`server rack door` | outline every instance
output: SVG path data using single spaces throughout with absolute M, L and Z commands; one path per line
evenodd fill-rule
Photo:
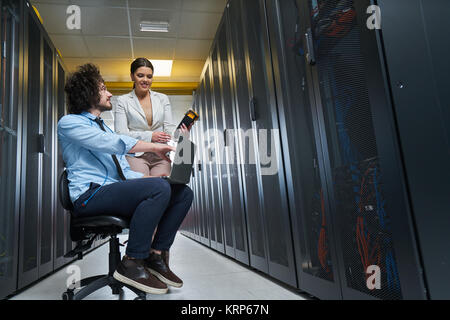
M 222 165 L 223 161 L 223 128 L 222 109 L 221 88 L 219 66 L 218 46 L 216 41 L 211 57 L 211 86 L 212 106 L 210 117 L 212 120 L 212 126 L 210 122 L 211 133 L 210 140 L 212 150 L 212 177 L 214 192 L 215 212 L 216 220 L 217 250 L 225 254 L 226 238 L 224 232 L 231 229 L 229 224 L 226 228 L 223 222 L 223 211 L 229 207 L 224 207 L 223 201 L 223 197 L 228 198 L 227 177 L 221 175 L 227 171 L 221 171 L 224 169 Z
M 330 217 L 328 208 L 326 204 L 319 166 L 320 142 L 315 136 L 311 106 L 314 102 L 314 97 L 310 93 L 312 89 L 311 83 L 311 74 L 307 68 L 305 56 L 306 46 L 303 38 L 309 25 L 308 11 L 298 1 L 268 0 L 267 5 L 269 26 L 280 122 L 281 135 L 283 142 L 283 153 L 286 171 L 291 173 L 286 175 L 290 209 L 299 288 L 321 299 L 340 299 L 341 295 L 337 259 L 330 227 Z
M 208 169 L 206 157 L 206 150 L 205 143 L 206 137 L 205 130 L 207 130 L 206 121 L 207 116 L 205 110 L 205 82 L 203 78 L 201 82 L 199 117 L 200 115 L 199 126 L 199 143 L 198 148 L 200 153 L 201 159 L 200 173 L 201 179 L 202 214 L 203 236 L 203 244 L 210 246 L 211 244 L 211 235 L 210 220 L 212 219 L 211 214 L 209 209 L 211 206 L 208 199 L 210 194 L 209 190 L 208 175 L 207 176 Z
M 237 149 L 238 149 L 236 136 L 237 130 L 235 115 L 235 109 L 233 101 L 233 94 L 231 87 L 230 59 L 229 55 L 231 40 L 229 33 L 228 8 L 225 11 L 224 23 L 218 37 L 218 43 L 219 49 L 221 82 L 223 123 L 224 133 L 224 153 L 223 157 L 224 163 L 222 167 L 226 172 L 224 176 L 228 182 L 229 207 L 228 215 L 230 219 L 231 235 L 231 243 L 234 253 L 236 259 L 244 263 L 248 264 L 248 252 L 245 217 L 242 186 L 240 178 L 240 174 Z M 225 219 L 225 206 L 224 204 L 224 221 Z M 224 197 L 224 202 L 227 201 Z
M 450 114 L 448 90 L 449 86 L 450 62 L 449 20 L 442 15 L 450 13 L 450 2 L 438 0 L 424 1 L 384 1 L 378 0 L 383 18 L 381 31 L 383 38 L 386 61 L 389 71 L 389 82 L 392 89 L 394 108 L 396 115 L 411 200 L 429 295 L 430 299 L 450 299 L 450 277 L 449 273 L 450 255 L 442 253 L 448 252 L 450 221 L 449 217 L 450 169 L 448 165 L 450 161 Z
M 260 213 L 263 207 L 260 201 L 259 190 L 257 179 L 257 171 L 255 163 L 256 156 L 255 143 L 256 136 L 252 126 L 252 121 L 250 116 L 249 107 L 250 96 L 246 68 L 245 49 L 244 45 L 245 41 L 243 34 L 243 22 L 242 1 L 229 1 L 229 13 L 230 29 L 232 48 L 232 70 L 233 74 L 232 79 L 234 94 L 236 114 L 236 124 L 238 129 L 239 161 L 241 165 L 242 183 L 245 205 L 249 254 L 249 259 L 250 265 L 264 272 L 268 273 L 267 251 L 264 238 L 264 228 Z
M 55 172 L 54 163 L 54 135 L 56 119 L 54 109 L 55 111 L 53 100 L 54 93 L 53 86 L 53 66 L 54 58 L 52 49 L 44 37 L 43 40 L 43 115 L 42 134 L 44 140 L 42 154 L 42 210 L 40 220 L 40 251 L 39 278 L 53 270 L 53 240 L 54 229 L 53 225 L 54 217 Z
M 335 238 L 340 268 L 340 275 L 343 298 L 401 299 L 408 296 L 421 297 L 417 290 L 405 291 L 401 271 L 407 269 L 416 274 L 415 281 L 420 278 L 418 264 L 410 258 L 414 257 L 408 211 L 406 207 L 399 163 L 394 145 L 395 131 L 386 125 L 392 123 L 387 103 L 379 102 L 385 92 L 373 94 L 382 84 L 382 77 L 378 83 L 372 81 L 381 73 L 379 61 L 367 49 L 373 47 L 376 55 L 376 39 L 367 27 L 367 10 L 371 1 L 346 1 L 338 4 L 331 0 L 308 0 L 308 9 L 312 16 L 311 31 L 316 63 L 312 69 L 316 96 L 317 113 L 324 155 L 325 171 L 333 223 L 339 231 Z M 375 273 L 380 276 L 380 282 L 371 283 L 367 280 Z M 404 264 L 405 260 L 413 263 Z M 375 290 L 373 284 L 380 288 Z
M 243 7 L 246 20 L 244 28 L 246 36 L 247 54 L 247 68 L 252 97 L 251 105 L 252 125 L 257 134 L 256 147 L 257 152 L 256 163 L 260 199 L 263 205 L 259 213 L 264 225 L 266 247 L 268 251 L 269 274 L 286 283 L 296 286 L 296 280 L 287 196 L 285 182 L 283 162 L 281 151 L 281 143 L 279 135 L 279 127 L 273 80 L 272 65 L 267 30 L 265 5 L 264 1 L 254 0 L 250 1 L 243 1 Z
M 54 235 L 54 269 L 56 269 L 63 265 L 66 261 L 64 255 L 66 252 L 66 236 L 69 231 L 67 227 L 68 214 L 62 206 L 57 196 L 55 216 L 55 227 L 56 229 Z M 56 109 L 57 113 L 57 120 L 58 120 L 65 115 L 65 95 L 64 91 L 65 79 L 65 72 L 58 58 L 57 67 L 57 84 L 56 88 L 57 94 L 57 105 Z M 58 180 L 64 168 L 62 156 L 62 150 L 57 142 L 57 137 L 55 134 L 55 143 L 57 159 L 57 166 L 56 164 L 57 172 L 56 177 Z
M 218 242 L 216 228 L 217 220 L 216 207 L 215 209 L 217 194 L 213 182 L 213 172 L 215 164 L 213 161 L 213 146 L 212 117 L 211 78 L 211 70 L 209 61 L 208 60 L 206 70 L 203 78 L 204 88 L 203 94 L 204 100 L 203 109 L 204 119 L 203 123 L 204 125 L 203 129 L 204 145 L 205 167 L 204 177 L 205 179 L 205 192 L 208 211 L 208 223 L 210 246 L 217 250 Z
M 20 51 L 21 47 L 20 27 L 21 11 L 20 4 L 8 1 L 0 1 L 0 38 L 1 44 L 0 85 L 0 299 L 14 292 L 16 288 L 17 274 L 19 217 L 20 173 L 20 145 L 21 137 L 20 130 L 21 124 L 20 120 L 21 110 L 19 99 L 21 91 L 19 86 L 21 78 L 19 72 L 22 68 Z
M 27 57 L 25 61 L 26 69 L 25 76 L 27 80 L 26 84 L 27 88 L 24 119 L 24 129 L 23 158 L 22 156 L 23 167 L 21 201 L 20 245 L 19 266 L 19 289 L 38 279 L 38 271 L 40 255 L 40 217 L 42 209 L 42 148 L 43 144 L 42 129 L 42 95 L 41 91 L 42 85 L 42 66 L 41 35 L 39 26 L 32 13 L 28 12 L 26 21 L 27 37 L 26 35 L 27 49 Z
M 199 146 L 198 131 L 198 122 L 192 127 L 192 139 L 196 146 L 197 146 L 195 155 L 193 168 L 194 168 L 192 177 L 194 181 L 195 192 L 194 193 L 195 212 L 196 218 L 196 229 L 197 241 L 201 241 L 201 227 L 200 202 L 201 200 L 200 181 L 199 182 L 200 176 L 199 168 L 200 160 L 200 155 L 198 147 Z M 199 102 L 198 89 L 194 96 L 194 109 L 198 114 L 199 106 Z
M 236 89 L 233 85 L 235 80 L 233 66 L 235 65 L 234 58 L 234 52 L 239 52 L 240 46 L 233 41 L 231 18 L 230 5 L 234 9 L 236 4 L 229 4 L 225 10 L 226 24 L 226 36 L 221 35 L 219 42 L 222 76 L 223 101 L 224 105 L 223 111 L 224 115 L 225 141 L 225 150 L 226 154 L 225 158 L 228 163 L 230 184 L 230 198 L 232 209 L 232 223 L 233 237 L 235 252 L 235 258 L 244 264 L 249 264 L 249 255 L 244 195 L 241 167 L 238 138 L 239 126 L 238 126 L 236 102 Z M 238 74 L 245 74 L 245 69 Z M 238 48 L 233 48 L 235 44 Z M 237 66 L 240 61 L 236 61 Z M 236 28 L 233 32 L 237 32 Z

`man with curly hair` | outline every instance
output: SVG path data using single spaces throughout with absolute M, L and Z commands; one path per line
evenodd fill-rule
M 108 92 L 98 69 L 93 64 L 85 64 L 68 77 L 65 88 L 69 113 L 58 121 L 58 136 L 68 174 L 70 197 L 74 205 L 73 216 L 92 216 L 100 213 L 130 218 L 129 238 L 126 253 L 113 276 L 117 280 L 149 293 L 162 294 L 168 291 L 167 285 L 181 287 L 183 283 L 167 266 L 161 256 L 161 252 L 169 250 L 175 238 L 176 233 L 191 205 L 193 198 L 192 190 L 187 185 L 171 185 L 164 179 L 157 177 L 143 177 L 143 174 L 131 170 L 124 155 L 139 152 L 152 152 L 169 161 L 166 154 L 175 149 L 171 146 L 140 141 L 128 136 L 117 134 L 107 127 L 99 116 L 104 111 L 113 109 L 110 100 L 112 94 Z M 152 235 L 157 225 L 158 229 L 152 242 Z

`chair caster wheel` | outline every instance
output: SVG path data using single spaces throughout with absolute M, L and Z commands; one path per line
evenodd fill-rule
M 62 295 L 62 300 L 73 300 L 74 294 L 73 292 L 69 291 L 65 292 Z

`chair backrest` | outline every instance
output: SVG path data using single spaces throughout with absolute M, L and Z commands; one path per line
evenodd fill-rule
M 69 183 L 67 176 L 67 172 L 68 171 L 64 170 L 61 175 L 59 181 L 59 199 L 64 209 L 71 211 L 74 209 L 70 196 L 68 185 Z

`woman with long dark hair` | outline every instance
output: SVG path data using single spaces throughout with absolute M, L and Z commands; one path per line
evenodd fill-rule
M 150 89 L 152 84 L 153 78 L 154 68 L 151 62 L 145 58 L 137 58 L 131 65 L 131 79 L 134 83 L 133 91 L 119 97 L 115 112 L 114 123 L 116 132 L 149 142 L 166 144 L 173 136 L 176 126 L 173 122 L 171 106 L 168 97 L 164 94 L 155 92 Z M 140 153 L 133 157 L 126 156 L 132 170 L 140 172 L 147 176 L 168 176 L 170 173 L 170 163 L 163 159 L 152 153 Z M 187 128 L 183 126 L 182 131 L 184 132 Z

